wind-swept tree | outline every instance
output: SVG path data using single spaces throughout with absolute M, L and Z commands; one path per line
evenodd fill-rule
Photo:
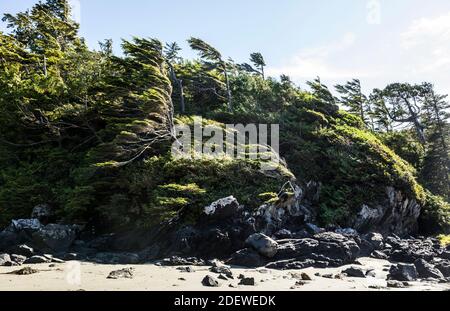
M 422 109 L 422 105 L 425 99 L 423 87 L 418 85 L 411 85 L 407 83 L 395 83 L 387 86 L 380 94 L 386 106 L 386 111 L 388 114 L 390 119 L 394 122 L 402 125 L 409 124 L 413 125 L 418 138 L 422 145 L 426 145 L 425 127 L 421 120 Z
M 178 88 L 180 99 L 180 110 L 183 115 L 186 109 L 185 108 L 185 102 L 184 93 L 183 80 L 178 78 L 175 69 L 175 64 L 181 60 L 179 53 L 181 49 L 177 43 L 173 42 L 174 43 L 166 43 L 164 50 L 164 54 L 169 67 L 169 71 L 171 78 L 173 82 Z
M 320 77 L 318 77 L 312 81 L 308 81 L 307 84 L 311 89 L 313 95 L 314 95 L 319 99 L 327 103 L 331 104 L 335 104 L 336 100 L 326 85 L 322 84 Z
M 374 89 L 372 93 L 369 97 L 370 104 L 371 108 L 370 115 L 373 125 L 373 130 L 379 132 L 393 132 L 393 123 L 389 116 L 389 111 L 388 111 L 381 93 L 382 91 L 378 89 Z
M 356 79 L 351 80 L 353 81 L 349 81 L 344 85 L 335 85 L 337 92 L 341 94 L 341 99 L 339 100 L 342 104 L 348 108 L 350 112 L 359 116 L 367 126 L 370 122 L 369 117 L 370 108 L 368 99 L 362 92 L 360 80 Z
M 436 93 L 432 84 L 428 83 L 422 83 L 425 99 L 423 106 L 424 114 L 423 121 L 427 129 L 427 152 L 425 158 L 421 176 L 425 185 L 434 193 L 442 196 L 450 201 L 450 150 L 449 146 L 450 132 L 450 127 L 449 123 L 450 115 L 450 104 L 447 100 L 447 95 L 440 95 Z
M 232 96 L 229 77 L 227 66 L 227 62 L 223 58 L 220 52 L 216 49 L 204 41 L 200 39 L 196 38 L 189 38 L 188 42 L 190 46 L 193 50 L 198 51 L 203 61 L 205 66 L 209 69 L 217 69 L 221 71 L 224 75 L 226 84 L 227 91 L 228 105 L 228 110 L 231 111 L 233 110 Z
M 258 52 L 257 52 L 250 54 L 250 60 L 259 71 L 258 71 L 262 78 L 265 79 L 265 74 L 264 69 L 266 65 L 264 58 L 262 54 Z

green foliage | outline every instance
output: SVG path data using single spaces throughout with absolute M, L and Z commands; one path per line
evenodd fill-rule
M 157 39 L 134 38 L 122 44 L 124 57 L 113 56 L 111 39 L 101 42 L 99 51 L 90 51 L 78 33 L 78 25 L 70 19 L 70 8 L 66 0 L 47 0 L 37 4 L 29 11 L 4 17 L 9 33 L 0 32 L 0 211 L 0 227 L 14 218 L 27 217 L 35 204 L 48 203 L 54 207 L 60 220 L 101 223 L 109 230 L 151 225 L 167 220 L 181 212 L 193 223 L 205 206 L 218 199 L 231 195 L 250 208 L 278 201 L 277 190 L 295 175 L 300 183 L 314 181 L 322 185 L 316 208 L 322 224 L 347 225 L 363 204 L 375 205 L 384 203 L 386 186 L 392 186 L 422 204 L 421 228 L 431 233 L 449 230 L 449 198 L 448 103 L 445 96 L 435 94 L 431 84 L 413 85 L 398 82 L 365 97 L 358 79 L 337 87 L 343 98 L 337 99 L 318 78 L 307 83 L 311 91 L 302 90 L 284 74 L 277 79 L 264 77 L 265 61 L 261 53 L 252 53 L 249 60 L 254 66 L 226 61 L 218 50 L 200 39 L 191 37 L 189 44 L 200 55 L 200 60 L 183 60 L 178 54 L 180 48 L 175 42 L 164 47 Z M 260 171 L 261 160 L 198 157 L 193 160 L 172 158 L 168 153 L 173 135 L 174 111 L 172 101 L 183 115 L 176 121 L 192 125 L 198 116 L 204 117 L 203 124 L 223 129 L 226 124 L 280 124 L 281 155 L 290 167 L 279 165 L 274 175 L 268 176 Z M 338 102 L 348 107 L 348 112 L 339 109 Z M 396 125 L 402 125 L 403 131 L 394 131 Z
M 450 235 L 439 235 L 438 238 L 441 242 L 441 244 L 445 247 L 449 245 L 450 245 Z
M 393 132 L 381 133 L 378 136 L 384 144 L 385 144 L 390 148 L 398 155 L 409 163 L 418 171 L 420 171 L 422 167 L 425 154 L 425 150 L 423 146 L 415 139 L 414 135 L 409 131 L 401 131 L 397 132 Z
M 425 198 L 425 202 L 420 218 L 420 225 L 424 233 L 431 234 L 441 234 L 439 233 L 450 234 L 450 205 L 447 201 L 446 203 L 441 197 L 433 195 L 427 190 Z

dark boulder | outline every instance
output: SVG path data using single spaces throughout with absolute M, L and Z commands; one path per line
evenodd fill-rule
M 301 260 L 292 259 L 294 260 L 283 260 L 270 263 L 266 265 L 266 268 L 270 269 L 279 270 L 300 270 L 315 266 L 316 262 L 313 260 L 309 259 L 300 261 Z
M 134 253 L 97 253 L 91 260 L 97 263 L 102 264 L 137 264 L 141 263 L 141 261 L 139 255 Z
M 231 257 L 227 262 L 227 264 L 251 268 L 259 267 L 264 266 L 264 261 L 258 253 L 252 249 L 244 249 L 234 253 Z
M 339 234 L 329 232 L 316 235 L 313 237 L 319 241 L 319 245 L 316 251 L 317 254 L 325 256 L 335 262 L 340 262 L 341 265 L 353 263 L 359 255 L 360 249 L 356 242 L 352 239 Z
M 225 219 L 235 218 L 241 208 L 237 200 L 232 196 L 225 198 L 221 199 L 204 208 L 204 213 L 208 216 L 208 220 L 212 222 L 219 221 Z
M 417 259 L 414 264 L 418 273 L 419 277 L 424 279 L 429 278 L 440 279 L 444 279 L 444 276 L 439 269 L 436 268 L 431 264 L 422 259 Z
M 372 252 L 371 257 L 376 259 L 387 260 L 389 257 L 385 253 L 381 251 L 375 250 L 376 251 Z
M 390 288 L 402 289 L 407 287 L 410 285 L 406 282 L 404 282 L 393 280 L 389 280 L 387 283 L 387 287 Z
M 239 285 L 248 286 L 255 286 L 255 279 L 250 277 L 245 277 L 240 280 Z
M 277 254 L 278 250 L 278 243 L 274 241 L 274 240 L 263 234 L 259 233 L 256 233 L 247 238 L 246 243 L 246 244 L 254 249 L 260 254 L 268 258 L 272 258 Z
M 444 276 L 445 277 L 450 277 L 450 261 L 446 260 L 444 261 L 442 261 L 436 264 L 435 266 Z
M 37 231 L 41 229 L 42 228 L 42 224 L 40 223 L 38 219 L 20 219 L 18 220 L 13 220 L 12 219 L 11 224 L 7 229 L 8 231 L 19 232 L 25 232 L 29 233 Z
M 274 259 L 279 261 L 280 260 L 287 260 L 289 259 L 305 257 L 316 251 L 319 246 L 319 241 L 312 239 L 290 239 L 288 240 L 282 240 L 278 241 L 278 250 L 276 255 Z
M 113 271 L 107 276 L 107 279 L 122 279 L 120 278 L 132 279 L 134 276 L 134 269 L 132 268 L 124 268 L 124 269 Z
M 450 260 L 450 251 L 447 250 L 447 251 L 442 252 L 440 256 L 442 258 L 448 260 Z
M 20 255 L 15 254 L 11 254 L 10 257 L 11 257 L 11 261 L 12 261 L 18 264 L 19 265 L 23 264 L 26 261 L 27 257 Z
M 407 239 L 402 240 L 397 238 L 388 238 L 389 244 L 392 247 L 389 251 L 389 256 L 391 261 L 397 262 L 410 263 L 414 263 L 418 259 L 422 259 L 428 262 L 432 260 L 438 255 L 431 240 Z
M 37 255 L 29 258 L 23 263 L 26 264 L 37 264 L 50 263 L 52 260 L 50 258 L 43 256 L 37 256 Z
M 294 259 L 300 261 L 309 259 L 320 262 L 327 262 L 329 266 L 339 266 L 353 263 L 357 258 L 361 250 L 353 238 L 344 236 L 333 232 L 326 232 L 324 233 L 318 234 L 311 238 L 303 239 L 298 239 L 282 240 L 278 241 L 278 251 L 274 259 L 276 261 L 290 260 Z
M 33 233 L 33 242 L 40 248 L 45 250 L 49 250 L 59 252 L 67 251 L 70 247 L 76 238 L 77 234 L 77 228 L 74 226 L 62 225 L 54 224 L 50 224 Z
M 305 226 L 306 230 L 311 234 L 313 235 L 322 233 L 326 231 L 324 228 L 321 228 L 316 225 L 311 223 L 307 223 Z
M 278 240 L 285 239 L 290 239 L 294 236 L 292 232 L 286 229 L 282 229 L 274 233 L 274 237 Z
M 35 253 L 34 249 L 31 247 L 27 245 L 23 244 L 24 245 L 18 245 L 10 248 L 8 251 L 10 254 L 14 254 L 24 256 L 28 258 L 29 257 L 33 256 Z
M 369 233 L 365 235 L 364 234 L 363 238 L 370 243 L 374 250 L 382 250 L 384 245 L 384 238 L 381 234 L 377 233 Z
M 388 279 L 389 280 L 402 281 L 406 281 L 406 282 L 415 280 L 418 278 L 418 274 L 415 265 L 411 264 L 398 264 L 392 266 L 389 272 Z
M 361 268 L 352 266 L 342 271 L 342 273 L 346 274 L 348 277 L 361 278 L 366 278 L 366 272 Z
M 12 262 L 12 260 L 9 254 L 0 254 L 0 266 L 5 266 Z
M 193 266 L 205 266 L 206 264 L 204 260 L 195 257 L 181 258 L 183 257 L 173 256 L 172 257 L 164 259 L 158 263 L 162 266 L 184 266 L 188 265 Z
M 206 287 L 219 287 L 219 283 L 217 279 L 209 275 L 207 275 L 202 281 L 202 285 Z
M 19 244 L 23 242 L 23 241 L 17 233 L 5 230 L 5 231 L 0 232 L 0 251 L 5 251 L 13 247 L 14 246 Z

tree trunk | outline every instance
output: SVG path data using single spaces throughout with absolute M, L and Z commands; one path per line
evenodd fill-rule
M 406 102 L 407 106 L 413 122 L 414 126 L 420 142 L 424 147 L 426 144 L 426 140 L 424 131 L 424 127 L 421 123 L 419 119 L 418 114 L 415 112 L 414 111 L 411 104 L 407 101 Z
M 184 91 L 183 82 L 182 80 L 178 80 L 179 84 L 179 88 L 181 99 L 180 97 L 181 113 L 184 114 L 185 112 L 185 104 Z
M 171 77 L 174 83 L 178 86 L 180 94 L 180 109 L 182 114 L 186 113 L 185 112 L 185 103 L 184 92 L 183 81 L 177 78 L 174 67 L 169 62 L 169 65 Z
M 227 64 L 223 63 L 223 66 L 226 83 L 227 90 L 228 104 L 228 109 L 231 113 L 233 109 L 232 101 L 232 97 L 230 85 L 228 74 L 227 70 L 226 65 Z
M 47 77 L 47 60 L 45 55 L 44 54 L 43 65 L 44 76 Z

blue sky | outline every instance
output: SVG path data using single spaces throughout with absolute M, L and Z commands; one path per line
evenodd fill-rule
M 282 73 L 290 75 L 295 82 L 303 86 L 306 80 L 319 76 L 329 85 L 343 82 L 352 78 L 360 78 L 366 91 L 376 87 L 382 87 L 390 82 L 405 81 L 413 82 L 428 81 L 435 83 L 439 92 L 450 93 L 450 1 L 444 0 L 334 0 L 229 0 L 225 1 L 203 0 L 131 0 L 125 1 L 113 0 L 73 0 L 75 18 L 81 23 L 81 34 L 92 48 L 97 48 L 97 41 L 109 38 L 114 39 L 116 54 L 120 51 L 120 39 L 133 36 L 154 37 L 164 41 L 177 41 L 184 49 L 183 54 L 187 57 L 195 56 L 184 43 L 191 36 L 200 37 L 216 47 L 226 56 L 238 62 L 247 61 L 250 52 L 259 51 L 265 56 L 268 66 L 267 70 L 270 75 L 277 76 Z M 0 14 L 7 12 L 16 13 L 32 6 L 37 0 L 0 0 Z M 5 30 L 4 25 L 0 25 L 0 30 Z

